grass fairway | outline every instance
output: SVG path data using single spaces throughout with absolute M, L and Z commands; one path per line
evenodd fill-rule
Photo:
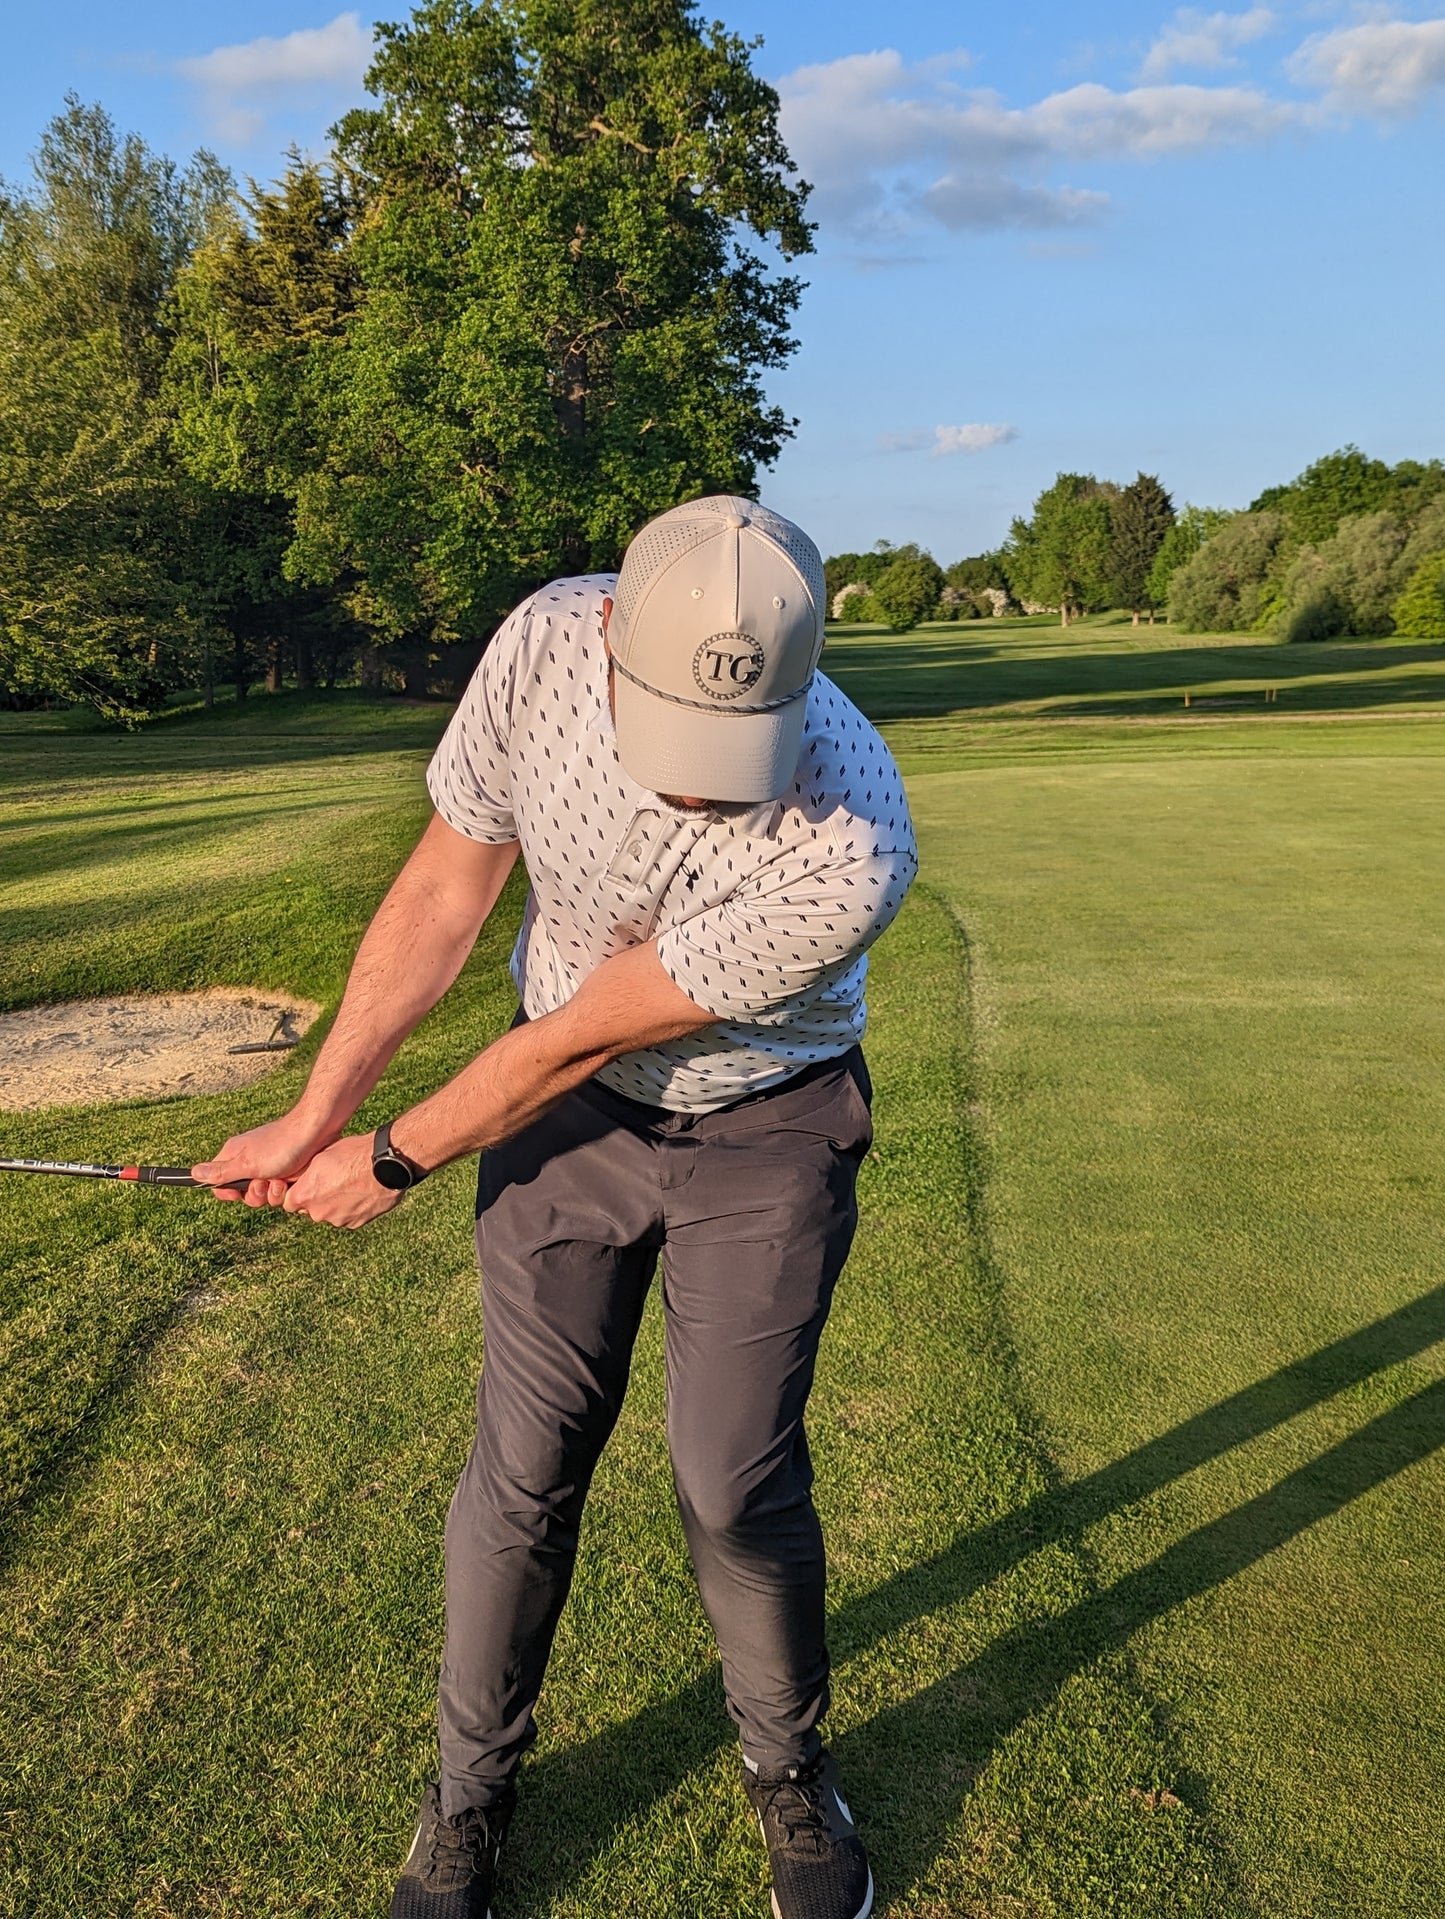
M 831 1324 L 812 1426 L 833 1567 L 836 1747 L 874 1848 L 883 1913 L 921 1919 L 1426 1915 L 1445 1905 L 1445 1856 L 1430 1812 L 1441 1788 L 1440 1335 L 1441 901 L 1440 720 L 1389 718 L 1394 660 L 1375 647 L 1342 692 L 1361 717 L 1183 712 L 1164 637 L 1078 628 L 1067 642 L 1024 623 L 1011 630 L 840 639 L 827 663 L 896 740 L 924 838 L 925 882 L 878 950 L 872 995 L 879 1147 L 865 1168 L 865 1224 Z M 0 1911 L 20 1915 L 381 1913 L 431 1754 L 442 1516 L 467 1442 L 478 1340 L 466 1170 L 456 1167 L 356 1239 L 174 1195 L 10 1182 L 0 1243 Z M 149 986 L 258 983 L 334 1002 L 356 933 L 426 813 L 420 774 L 436 711 L 282 699 L 217 722 L 169 721 L 133 741 L 13 719 L 0 737 L 0 1005 Z M 661 1424 L 660 1318 L 648 1314 L 627 1412 L 598 1478 L 497 1919 L 765 1913 L 765 1865 L 741 1799 L 714 1660 L 673 1517 Z M 267 1083 L 225 1098 L 11 1118 L 14 1152 L 178 1159 L 282 1105 L 316 1039 Z M 372 1103 L 377 1118 L 466 1059 L 510 1014 L 499 925 Z M 1331 649 L 1232 648 L 1250 684 Z M 931 648 L 926 684 L 905 685 L 913 648 Z M 1117 710 L 1128 675 L 1150 696 Z

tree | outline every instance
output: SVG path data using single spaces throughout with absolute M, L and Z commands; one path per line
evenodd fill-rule
M 1000 556 L 992 552 L 957 560 L 946 569 L 941 602 L 952 618 L 992 617 L 996 607 L 1007 604 L 1009 584 Z
M 1155 607 L 1167 607 L 1170 599 L 1170 583 L 1176 570 L 1198 552 L 1208 538 L 1232 517 L 1226 510 L 1205 508 L 1186 505 L 1177 516 L 1166 533 L 1152 564 L 1147 584 L 1148 601 Z
M 689 0 L 426 0 L 403 26 L 384 26 L 367 84 L 379 104 L 347 115 L 337 130 L 338 155 L 364 205 L 352 249 L 361 295 L 336 349 L 322 346 L 317 461 L 295 477 L 296 536 L 286 562 L 292 574 L 325 585 L 354 580 L 348 601 L 377 635 L 407 650 L 479 641 L 517 595 L 558 572 L 614 565 L 636 526 L 665 507 L 709 491 L 750 492 L 791 431 L 791 421 L 764 399 L 762 375 L 788 358 L 799 282 L 772 274 L 746 241 L 749 231 L 790 258 L 811 249 L 804 197 L 777 128 L 777 94 L 752 72 L 746 43 L 700 20 Z
M 1037 498 L 1030 520 L 1015 519 L 1002 558 L 1012 591 L 1020 601 L 1059 607 L 1062 625 L 1067 626 L 1072 616 L 1108 604 L 1111 555 L 1111 507 L 1119 489 L 1090 475 L 1062 474 Z
M 871 551 L 864 553 L 845 553 L 832 556 L 824 561 L 825 579 L 830 602 L 849 585 L 858 584 L 871 587 L 896 557 L 900 556 L 887 541 L 880 540 Z
M 358 210 L 345 177 L 293 155 L 283 179 L 271 190 L 258 189 L 226 211 L 178 279 L 173 304 L 176 334 L 167 369 L 166 392 L 174 417 L 172 440 L 188 472 L 212 492 L 212 506 L 195 598 L 229 650 L 238 697 L 243 697 L 255 666 L 264 666 L 272 691 L 280 684 L 287 655 L 303 688 L 314 682 L 318 653 L 328 680 L 335 678 L 338 652 L 352 636 L 347 602 L 354 580 L 336 580 L 334 595 L 289 580 L 285 563 L 294 538 L 293 498 L 321 457 L 318 429 L 327 372 L 358 296 L 349 243 Z
M 1157 602 L 1151 592 L 1151 575 L 1155 560 L 1175 520 L 1172 499 L 1157 478 L 1140 472 L 1134 481 L 1120 491 L 1110 508 L 1110 550 L 1111 598 L 1115 605 L 1129 608 L 1136 626 L 1142 609 L 1148 611 L 1152 622 Z
M 1229 516 L 1193 556 L 1174 571 L 1169 584 L 1169 617 L 1172 622 L 1195 632 L 1248 630 L 1273 616 L 1277 605 L 1268 588 L 1278 555 L 1285 546 L 1288 528 L 1283 514 L 1272 511 L 1253 511 Z
M 1403 520 L 1391 511 L 1346 517 L 1333 537 L 1317 546 L 1307 544 L 1286 567 L 1281 589 L 1282 609 L 1273 629 L 1281 640 L 1323 639 L 1346 633 L 1364 635 L 1389 633 L 1392 628 L 1391 608 L 1403 585 L 1402 562 L 1410 531 Z
M 869 617 L 864 607 L 873 605 L 871 589 L 865 581 L 849 582 L 837 595 L 830 597 L 828 618 L 845 623 L 861 621 Z
M 193 536 L 202 502 L 177 473 L 169 453 L 161 387 L 169 339 L 164 312 L 175 277 L 225 195 L 227 178 L 204 153 L 185 171 L 150 153 L 136 136 L 120 139 L 107 114 L 72 97 L 42 138 L 29 191 L 0 195 L 0 681 L 29 694 L 87 701 L 114 717 L 132 720 L 156 704 L 167 686 L 193 674 L 198 631 L 190 601 Z
M 1422 560 L 1392 608 L 1395 629 L 1398 634 L 1414 638 L 1445 639 L 1445 550 Z
M 872 588 L 872 597 L 890 625 L 897 631 L 908 631 L 936 611 L 943 584 L 943 573 L 930 555 L 915 552 L 894 560 L 881 574 Z
M 1399 562 L 1399 578 L 1402 583 L 1408 581 L 1419 566 L 1426 560 L 1445 550 L 1445 493 L 1426 502 L 1410 521 L 1408 538 Z
M 1368 457 L 1352 444 L 1318 460 L 1288 484 L 1267 489 L 1252 504 L 1250 512 L 1271 511 L 1283 514 L 1294 542 L 1319 544 L 1333 536 L 1345 518 L 1390 509 L 1408 519 L 1445 491 L 1445 466 L 1438 460 L 1424 464 L 1407 460 L 1394 467 Z

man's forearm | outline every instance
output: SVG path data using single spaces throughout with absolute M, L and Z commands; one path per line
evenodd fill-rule
M 337 1016 L 295 1110 L 320 1139 L 336 1138 L 380 1079 L 399 1046 L 444 995 L 458 975 L 516 859 L 517 846 L 481 849 L 484 870 L 463 887 L 444 872 L 441 860 L 454 848 L 428 844 L 440 822 L 435 822 L 376 913 L 360 945 Z
M 509 1030 L 441 1089 L 394 1120 L 391 1138 L 396 1148 L 428 1169 L 513 1136 L 612 1060 L 625 1053 L 687 1036 L 713 1023 L 712 1017 L 690 1002 L 665 974 L 650 944 L 610 959 L 559 1011 Z

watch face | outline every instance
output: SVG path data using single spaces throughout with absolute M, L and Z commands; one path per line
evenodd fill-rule
M 414 1182 L 414 1177 L 409 1167 L 397 1157 L 381 1156 L 373 1160 L 372 1169 L 376 1180 L 389 1190 L 406 1191 Z

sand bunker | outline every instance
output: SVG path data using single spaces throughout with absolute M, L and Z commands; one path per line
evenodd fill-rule
M 230 1047 L 262 1045 L 273 1037 L 292 1040 L 300 1038 L 321 1010 L 316 1004 L 276 993 L 220 988 L 199 993 L 110 997 L 35 1008 L 0 1016 L 0 1110 L 31 1110 L 56 1105 L 89 1104 L 218 1092 L 249 1084 L 275 1069 L 288 1055 L 287 1050 L 231 1052 Z

